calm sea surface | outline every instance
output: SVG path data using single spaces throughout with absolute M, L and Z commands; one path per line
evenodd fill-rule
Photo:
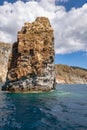
M 56 90 L 57 91 L 35 94 L 13 94 L 0 91 L 0 130 L 87 130 L 87 85 L 57 85 Z

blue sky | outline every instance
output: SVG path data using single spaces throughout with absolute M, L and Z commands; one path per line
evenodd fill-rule
M 63 5 L 66 9 L 68 11 L 73 7 L 77 8 L 81 7 L 84 3 L 87 3 L 87 0 L 69 0 L 66 2 L 65 0 L 65 2 L 62 0 L 62 3 L 61 0 L 60 1 L 56 0 L 55 3 L 59 5 Z M 5 0 L 6 1 L 13 3 L 18 0 Z M 4 2 L 4 0 L 1 0 L 0 0 L 0 4 L 1 6 Z M 20 0 L 25 2 L 29 0 Z M 38 0 L 36 0 L 36 1 L 37 1 Z
M 76 66 L 84 68 L 87 68 L 87 57 L 86 53 L 81 51 L 82 52 L 76 52 L 68 54 L 62 54 L 64 55 L 60 54 L 58 55 L 57 53 L 55 56 L 55 63 L 61 64 L 65 64 L 71 66 Z
M 58 63 L 62 64 L 60 63 L 72 66 L 78 66 L 83 68 L 87 68 L 87 53 L 82 51 L 78 51 L 73 53 L 67 54 L 63 54 L 65 55 L 59 54 L 58 56 L 58 53 L 55 57 L 55 61 L 56 65 Z M 78 8 L 82 7 L 86 2 L 87 4 L 87 0 L 70 0 L 67 2 L 59 2 L 58 4 L 62 5 L 67 9 L 65 10 L 70 11 L 74 6 L 74 8 Z
M 55 2 L 57 3 L 64 6 L 68 12 L 72 7 L 78 8 L 82 6 L 83 5 L 85 4 L 83 3 L 87 3 L 87 0 L 70 0 L 67 2 Z
M 78 66 L 83 68 L 87 68 L 87 0 L 56 0 L 56 2 L 53 1 L 55 0 L 40 0 L 32 1 L 30 2 L 26 0 L 22 0 L 22 2 L 18 2 L 15 0 L 7 0 L 7 4 L 5 1 L 1 0 L 0 1 L 0 37 L 1 41 L 12 43 L 13 42 L 16 40 L 17 33 L 18 29 L 19 31 L 22 25 L 23 27 L 24 22 L 28 21 L 32 22 L 37 16 L 46 16 L 49 18 L 54 29 L 55 39 L 55 53 L 56 51 L 55 59 L 55 63 L 58 64 L 64 64 L 72 66 Z M 4 1 L 6 3 L 3 5 Z M 8 4 L 11 3 L 13 4 Z M 4 38 L 3 36 L 4 34 Z

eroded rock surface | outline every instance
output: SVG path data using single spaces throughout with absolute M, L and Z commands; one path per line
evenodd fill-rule
M 8 69 L 7 64 L 9 57 L 9 56 L 11 52 L 12 45 L 7 43 L 0 42 L 0 82 L 5 82 L 6 81 L 6 77 Z
M 18 40 L 17 42 L 13 44 L 12 53 L 10 56 L 8 64 L 8 68 L 7 79 L 5 84 L 6 85 L 2 87 L 2 90 L 12 91 L 14 92 L 18 92 L 23 91 L 21 92 L 34 91 L 48 91 L 52 89 L 54 89 L 55 80 L 54 61 L 54 39 L 53 30 L 48 19 L 48 18 L 43 17 L 39 17 L 32 23 L 25 23 L 20 32 L 18 32 Z
M 58 64 L 60 65 L 55 65 L 56 77 L 56 82 L 59 84 L 87 84 L 87 69 L 85 69 L 77 67 L 71 67 L 66 65 Z

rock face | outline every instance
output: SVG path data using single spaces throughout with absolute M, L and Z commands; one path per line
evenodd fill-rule
M 7 43 L 0 42 L 0 82 L 5 82 L 6 81 L 6 77 L 8 68 L 7 69 L 7 64 L 9 57 L 9 56 L 11 52 L 12 45 Z
M 23 91 L 21 92 L 34 91 L 48 91 L 52 89 L 54 89 L 55 82 L 54 55 L 54 39 L 53 30 L 48 19 L 48 18 L 43 17 L 39 17 L 32 23 L 25 23 L 20 32 L 18 32 L 18 40 L 17 42 L 13 44 L 12 53 L 10 56 L 8 64 L 8 70 L 6 82 L 4 86 L 3 85 L 2 90 L 5 90 L 14 92 L 18 92 Z
M 64 65 L 58 64 L 60 65 L 55 65 L 56 78 L 56 82 L 60 84 L 87 84 L 87 69 L 83 69 L 78 67 L 72 67 L 65 65 Z

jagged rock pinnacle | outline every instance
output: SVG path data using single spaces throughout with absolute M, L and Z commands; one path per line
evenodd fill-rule
M 17 42 L 13 44 L 12 52 L 9 58 L 8 67 L 7 79 L 5 84 L 2 88 L 2 90 L 5 90 L 15 92 L 19 92 L 38 91 L 48 91 L 52 89 L 54 89 L 55 80 L 54 61 L 54 39 L 53 30 L 48 19 L 49 18 L 42 17 L 38 17 L 34 22 L 30 23 L 25 23 L 20 32 L 18 32 L 18 40 Z

